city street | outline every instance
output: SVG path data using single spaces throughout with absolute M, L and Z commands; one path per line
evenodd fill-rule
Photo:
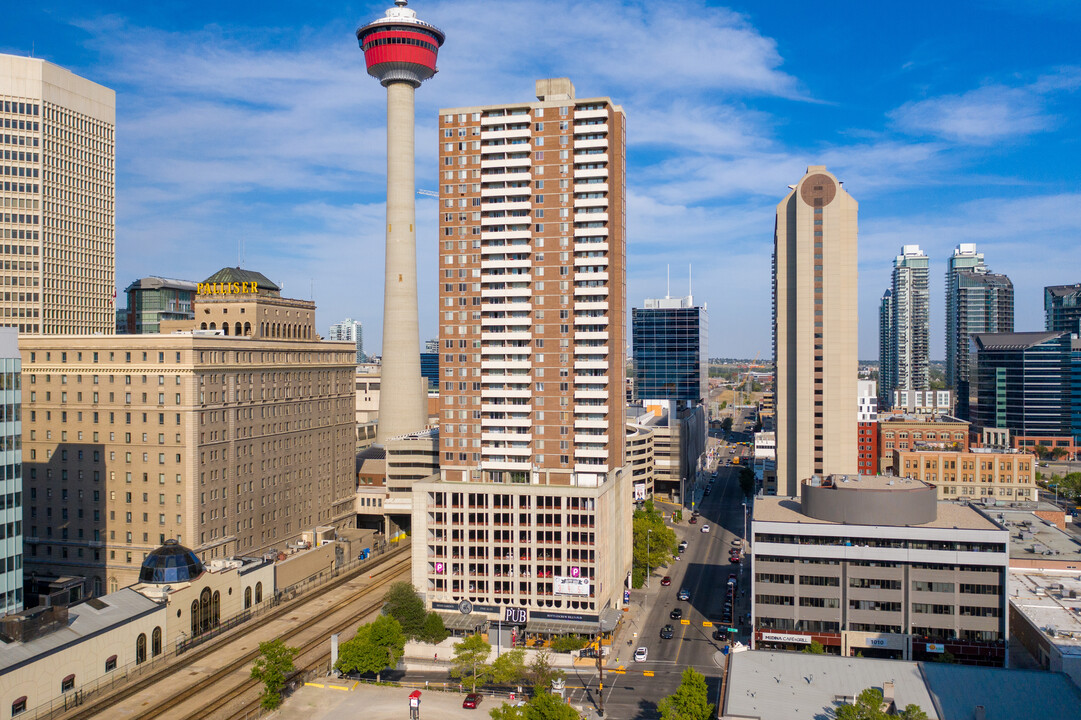
M 739 467 L 722 465 L 710 495 L 703 498 L 704 483 L 699 485 L 696 507 L 701 514 L 696 525 L 688 524 L 689 512 L 675 528 L 678 538 L 688 540 L 688 550 L 668 568 L 655 570 L 650 579 L 651 590 L 657 590 L 661 578 L 667 574 L 671 579 L 671 585 L 648 594 L 639 592 L 632 593 L 632 603 L 641 601 L 641 596 L 649 597 L 654 601 L 638 631 L 637 645 L 649 649 L 646 662 L 622 662 L 626 674 L 605 673 L 605 709 L 608 718 L 659 718 L 656 702 L 677 690 L 684 667 L 691 666 L 706 676 L 712 703 L 719 693 L 724 657 L 720 652 L 726 641 L 712 639 L 713 627 L 702 626 L 707 619 L 719 627 L 729 572 L 737 573 L 738 587 L 733 617 L 738 620 L 749 612 L 749 599 L 744 592 L 749 586 L 748 568 L 730 563 L 728 557 L 732 539 L 743 534 L 744 516 L 738 478 Z M 595 670 L 579 669 L 573 679 L 587 688 L 574 691 L 570 699 L 577 704 L 596 704 L 597 675 Z M 674 633 L 672 639 L 662 639 L 659 632 L 667 624 L 673 624 Z M 670 611 L 679 607 L 687 624 L 669 618 Z M 677 594 L 683 587 L 689 591 L 690 601 L 678 601 Z M 736 637 L 747 644 L 746 624 L 737 624 L 741 631 Z M 618 648 L 618 655 L 625 659 L 633 648 Z M 709 525 L 710 533 L 701 533 L 702 525 Z M 652 671 L 653 677 L 643 676 L 644 671 Z

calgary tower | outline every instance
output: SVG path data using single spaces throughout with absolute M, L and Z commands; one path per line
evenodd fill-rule
M 377 442 L 423 429 L 427 423 L 427 392 L 421 380 L 416 265 L 415 211 L 414 94 L 417 87 L 435 74 L 438 51 L 446 36 L 437 28 L 418 19 L 405 0 L 395 0 L 395 7 L 388 9 L 383 17 L 357 29 L 356 35 L 365 56 L 368 73 L 379 80 L 387 90 L 387 211 L 381 382 Z

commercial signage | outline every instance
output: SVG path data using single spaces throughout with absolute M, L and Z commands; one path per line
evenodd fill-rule
M 503 607 L 492 605 L 473 604 L 468 601 L 462 601 L 470 604 L 470 612 L 478 612 L 498 614 L 502 613 Z M 433 601 L 431 606 L 433 610 L 449 610 L 462 612 L 462 604 L 459 602 L 443 602 Z
M 599 618 L 595 615 L 589 615 L 565 613 L 542 611 L 532 611 L 531 618 L 538 621 L 542 619 L 549 620 L 575 622 L 597 622 Z
M 258 294 L 258 282 L 234 282 L 232 283 L 197 283 L 197 295 L 223 294 Z
M 443 574 L 445 570 L 445 566 L 443 562 L 435 562 L 435 570 L 436 574 Z
M 526 624 L 528 620 L 528 612 L 527 608 L 505 607 L 502 620 L 505 623 L 522 624 Z
M 890 643 L 888 639 L 880 638 L 868 638 L 864 641 L 868 647 L 880 647 L 885 648 L 889 647 Z
M 926 651 L 932 653 L 945 653 L 945 645 L 937 643 L 927 643 L 926 647 Z
M 633 499 L 636 501 L 644 501 L 646 498 L 646 485 L 643 483 L 637 483 L 633 485 Z
M 554 593 L 557 595 L 564 595 L 587 596 L 590 594 L 590 582 L 589 578 L 558 576 L 554 576 Z M 573 573 L 578 568 L 571 568 Z
M 811 636 L 796 634 L 772 633 L 764 632 L 761 635 L 762 641 L 769 642 L 793 643 L 802 644 L 811 644 Z

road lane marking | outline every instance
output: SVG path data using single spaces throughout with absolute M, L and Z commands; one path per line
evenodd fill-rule
M 654 672 L 652 671 L 643 671 L 643 676 L 646 677 L 652 677 L 654 676 Z

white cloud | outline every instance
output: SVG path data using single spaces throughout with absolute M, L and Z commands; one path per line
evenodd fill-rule
M 1013 87 L 1000 84 L 987 85 L 959 95 L 947 95 L 906 103 L 890 114 L 899 129 L 912 134 L 931 135 L 962 143 L 987 144 L 1006 139 L 1014 139 L 1055 129 L 1062 120 L 1048 109 L 1052 93 L 1075 90 L 1081 82 L 1081 75 L 1076 68 L 1065 68 L 1054 74 L 1042 77 L 1029 84 Z

